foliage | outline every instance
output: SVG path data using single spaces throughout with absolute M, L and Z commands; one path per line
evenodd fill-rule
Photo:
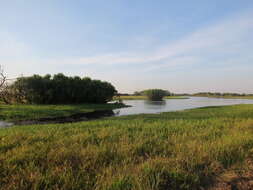
M 17 189 L 21 190 L 28 189 L 74 189 L 99 190 L 108 189 L 119 190 L 124 189 L 131 190 L 153 190 L 208 189 L 207 186 L 212 185 L 214 178 L 226 171 L 239 171 L 246 170 L 249 165 L 248 161 L 252 160 L 253 140 L 252 128 L 253 124 L 253 105 L 238 105 L 230 106 L 202 108 L 177 112 L 173 112 L 158 114 L 125 116 L 87 122 L 67 124 L 40 125 L 16 127 L 0 130 L 0 189 Z
M 136 91 L 135 91 L 133 95 L 136 96 L 141 96 L 142 94 L 142 92 Z
M 0 64 L 0 91 L 1 89 L 5 84 L 7 80 L 7 77 L 6 77 L 2 68 Z
M 51 75 L 42 76 L 34 75 L 30 77 L 21 77 L 16 80 L 8 89 L 11 94 L 9 102 L 19 103 L 36 104 L 64 104 L 87 103 L 105 103 L 111 100 L 116 92 L 115 88 L 109 83 L 98 80 L 92 80 L 86 77 L 85 78 L 81 78 L 77 76 L 73 77 L 68 77 L 62 74 L 57 74 L 52 77 Z
M 212 97 L 220 97 L 224 98 L 229 97 L 241 97 L 241 98 L 245 97 L 249 96 L 247 97 L 253 96 L 253 94 L 248 94 L 232 93 L 228 93 L 212 92 L 201 92 L 193 94 L 193 96 L 197 96 Z
M 146 89 L 148 90 L 136 91 L 134 92 L 133 96 L 146 96 L 146 92 L 152 90 L 160 90 L 162 89 Z M 163 90 L 161 91 L 164 91 L 166 97 L 167 96 L 171 96 L 175 95 L 167 90 Z
M 149 90 L 145 90 L 144 89 L 143 94 L 146 95 L 149 100 L 156 101 L 161 101 L 165 96 L 169 96 L 171 94 L 168 91 L 160 89 L 147 89 Z
M 2 101 L 6 103 L 8 103 L 8 102 L 5 97 L 9 97 L 8 91 L 6 90 L 8 87 L 8 83 L 7 83 L 9 80 L 5 74 L 3 69 L 1 65 L 0 66 L 0 99 L 1 103 Z

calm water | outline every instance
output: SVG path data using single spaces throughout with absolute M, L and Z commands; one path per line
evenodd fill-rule
M 14 124 L 12 123 L 2 121 L 0 121 L 0 128 L 3 128 L 10 127 Z
M 241 104 L 253 104 L 253 100 L 239 99 L 227 99 L 215 98 L 195 97 L 191 97 L 188 99 L 168 99 L 164 101 L 160 102 L 149 101 L 143 100 L 130 100 L 122 101 L 127 105 L 133 106 L 132 107 L 117 109 L 105 114 L 105 113 L 96 116 L 95 118 L 100 118 L 105 117 L 116 116 L 129 115 L 145 113 L 157 113 L 173 111 L 177 111 L 181 110 L 201 107 L 212 106 L 230 105 Z M 10 127 L 14 124 L 13 123 L 3 122 L 5 121 L 0 121 L 0 128 Z M 88 117 L 86 117 L 82 120 L 83 116 L 82 118 L 77 118 L 77 120 L 71 120 L 71 122 L 80 121 L 86 121 Z M 44 121 L 44 123 L 50 123 L 50 121 Z
M 133 107 L 123 108 L 114 110 L 115 115 L 117 116 L 128 115 L 146 113 L 156 113 L 173 111 L 177 111 L 187 109 L 202 107 L 211 106 L 231 105 L 240 104 L 253 104 L 253 100 L 241 99 L 228 99 L 216 98 L 196 97 L 191 97 L 188 99 L 169 99 L 165 100 L 162 102 L 155 102 L 143 100 L 128 100 L 122 101 L 127 105 L 129 105 Z

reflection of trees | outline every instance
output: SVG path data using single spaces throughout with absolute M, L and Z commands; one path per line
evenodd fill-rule
M 117 116 L 115 115 L 120 115 L 120 110 L 114 110 L 114 115 Z
M 166 101 L 152 101 L 146 100 L 148 101 L 144 101 L 144 105 L 145 109 L 150 110 L 161 110 L 165 108 L 166 106 Z
M 164 106 L 166 105 L 166 101 L 165 100 L 161 101 L 150 101 L 148 100 L 144 102 L 145 104 L 150 105 Z

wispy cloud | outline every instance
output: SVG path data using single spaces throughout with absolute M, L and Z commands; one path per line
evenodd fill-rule
M 251 13 L 242 15 L 238 15 L 224 20 L 218 23 L 200 29 L 184 37 L 177 41 L 172 42 L 167 45 L 163 45 L 157 48 L 153 51 L 148 51 L 144 53 L 128 52 L 119 53 L 115 52 L 108 54 L 99 55 L 88 57 L 75 58 L 65 59 L 65 63 L 85 65 L 101 65 L 138 64 L 150 63 L 150 69 L 154 69 L 163 68 L 169 65 L 177 65 L 198 63 L 201 61 L 207 61 L 207 58 L 214 58 L 220 55 L 229 53 L 233 54 L 235 53 L 240 54 L 245 49 L 253 46 L 252 44 L 253 40 L 250 36 L 253 32 L 253 14 Z M 153 61 L 155 65 L 151 65 Z M 57 60 L 54 61 L 56 64 Z
M 253 30 L 253 15 L 251 12 L 246 14 L 234 16 L 208 26 L 206 26 L 187 35 L 176 41 L 156 47 L 152 47 L 152 52 L 150 49 L 145 52 L 132 52 L 128 50 L 125 52 L 112 52 L 108 54 L 100 54 L 88 57 L 70 57 L 66 56 L 59 58 L 52 59 L 38 57 L 29 45 L 18 40 L 7 32 L 0 32 L 0 64 L 7 66 L 9 70 L 18 70 L 20 72 L 42 68 L 52 67 L 56 67 L 63 64 L 72 66 L 77 65 L 81 66 L 84 65 L 94 66 L 123 65 L 130 65 L 130 67 L 134 68 L 138 65 L 145 65 L 145 69 L 149 71 L 151 70 L 164 69 L 168 68 L 171 66 L 184 66 L 184 65 L 205 63 L 211 60 L 229 63 L 229 60 L 224 60 L 224 56 L 230 60 L 234 58 L 240 62 L 239 57 L 249 57 L 249 50 L 252 50 L 253 46 L 253 40 L 252 36 Z M 116 67 L 116 69 L 120 69 L 120 67 Z

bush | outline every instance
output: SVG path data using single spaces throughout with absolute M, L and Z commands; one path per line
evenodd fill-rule
M 62 74 L 57 74 L 53 76 L 49 75 L 44 76 L 34 75 L 30 77 L 21 77 L 16 80 L 13 84 L 9 86 L 8 90 L 11 95 L 8 96 L 9 102 L 16 103 L 41 104 L 58 104 L 93 103 L 105 103 L 112 100 L 113 96 L 117 92 L 114 87 L 110 83 L 97 80 L 93 80 L 87 77 L 81 78 L 77 76 L 73 77 L 68 77 Z
M 171 94 L 167 91 L 160 89 L 151 89 L 143 91 L 143 94 L 147 96 L 149 100 L 156 101 L 160 101 L 164 98 L 163 97 L 170 95 Z

